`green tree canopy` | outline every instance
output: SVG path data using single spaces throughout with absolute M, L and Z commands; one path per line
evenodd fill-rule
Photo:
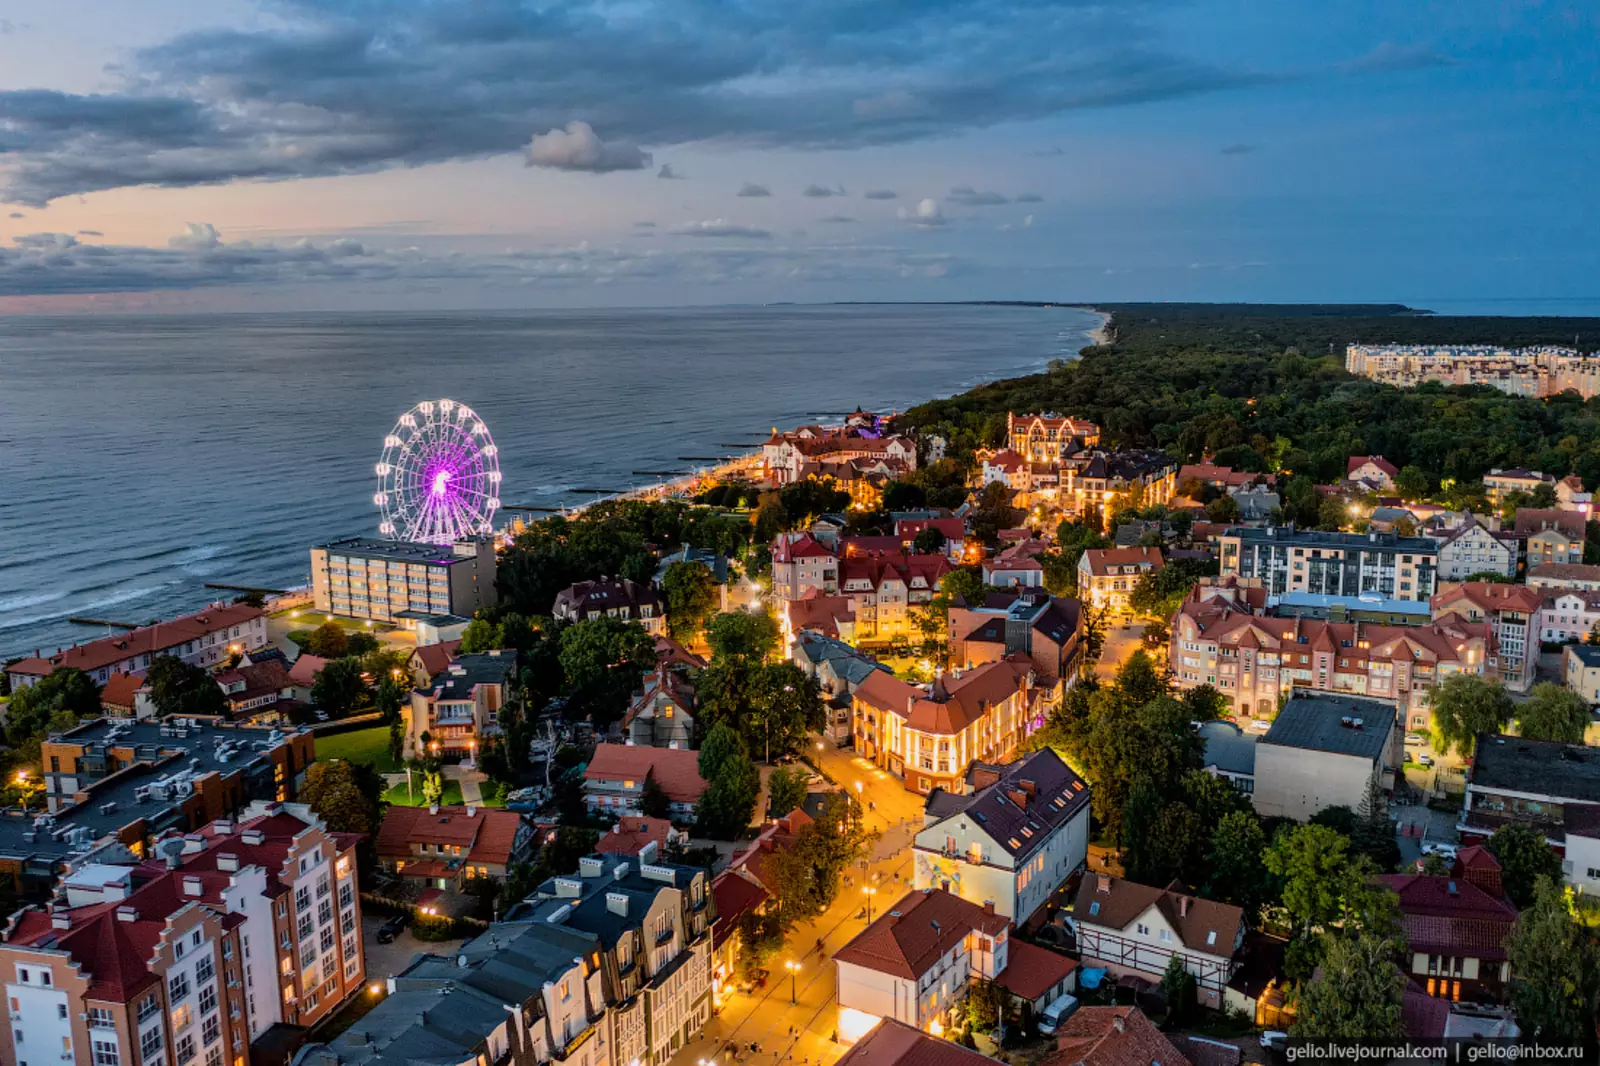
M 1206 865 L 1210 873 L 1203 890 L 1205 897 L 1242 907 L 1247 917 L 1253 917 L 1267 896 L 1268 888 L 1267 872 L 1262 860 L 1265 838 L 1259 819 L 1253 810 L 1241 810 L 1225 814 L 1212 832 Z
M 804 769 L 781 767 L 770 773 L 767 784 L 769 799 L 768 812 L 771 817 L 782 818 L 803 805 L 806 798 L 808 774 Z
M 325 659 L 336 659 L 348 654 L 348 632 L 335 622 L 328 621 L 312 630 L 302 649 L 307 652 Z
M 1431 690 L 1430 699 L 1435 748 L 1444 754 L 1454 751 L 1464 754 L 1472 754 L 1478 733 L 1501 733 L 1513 717 L 1514 705 L 1501 684 L 1465 674 L 1453 674 Z
M 951 602 L 964 601 L 969 605 L 980 603 L 984 597 L 985 587 L 978 569 L 971 567 L 959 567 L 944 575 L 940 583 L 940 594 Z
M 214 678 L 202 668 L 170 655 L 163 655 L 152 659 L 145 678 L 151 689 L 151 699 L 160 715 L 176 714 L 205 716 L 227 714 L 227 698 Z
M 912 542 L 913 550 L 918 553 L 927 554 L 939 553 L 944 551 L 947 539 L 944 533 L 937 528 L 930 526 L 918 532 Z
M 671 564 L 663 574 L 662 585 L 669 634 L 676 640 L 689 641 L 695 638 L 715 609 L 718 599 L 715 576 L 710 567 L 699 561 L 684 561 Z
M 1317 1039 L 1366 1040 L 1403 1038 L 1402 1001 L 1407 979 L 1396 964 L 1395 942 L 1366 932 L 1354 937 L 1324 935 L 1321 965 L 1315 977 L 1301 985 L 1296 1018 L 1290 1027 L 1292 1035 Z
M 386 787 L 381 776 L 371 768 L 336 759 L 315 762 L 308 768 L 299 798 L 321 817 L 331 831 L 356 833 L 371 833 L 376 831 L 381 820 L 381 795 Z
M 719 613 L 711 619 L 706 636 L 714 658 L 733 658 L 760 663 L 776 651 L 779 630 L 771 615 L 756 610 Z
M 654 641 L 639 624 L 609 617 L 600 617 L 579 622 L 561 630 L 559 660 L 566 678 L 570 709 L 590 715 L 597 726 L 608 725 L 623 713 L 633 692 L 639 688 L 645 672 L 656 665 Z
M 1532 739 L 1572 744 L 1581 744 L 1591 717 L 1587 704 L 1579 694 L 1561 685 L 1548 682 L 1540 682 L 1533 686 L 1529 699 L 1517 707 L 1517 722 L 1520 735 Z
M 738 731 L 729 724 L 719 724 L 712 727 L 703 738 L 698 755 L 698 767 L 701 778 L 709 782 L 715 780 L 731 762 L 746 755 L 745 743 Z
M 1485 844 L 1501 865 L 1503 885 L 1508 896 L 1520 908 L 1528 907 L 1535 901 L 1537 880 L 1543 876 L 1558 884 L 1562 880 L 1561 859 L 1538 831 L 1523 823 L 1509 823 L 1496 830 Z
M 1531 902 L 1519 915 L 1506 947 L 1511 970 L 1510 999 L 1524 1036 L 1540 1044 L 1569 1043 L 1593 1049 L 1595 1042 L 1595 1020 L 1600 1014 L 1600 946 L 1591 927 L 1579 922 L 1558 880 L 1542 876 L 1535 883 Z
M 760 743 L 763 760 L 770 763 L 775 755 L 793 754 L 803 742 L 808 731 L 821 728 L 825 717 L 818 682 L 792 663 L 782 662 L 761 666 L 755 677 L 752 692 L 750 725 L 754 743 Z
M 16 689 L 5 707 L 5 735 L 12 747 L 37 746 L 37 741 L 45 732 L 53 716 L 64 710 L 82 718 L 100 714 L 100 691 L 89 676 L 77 668 L 60 667 L 33 685 Z
M 311 690 L 311 698 L 316 705 L 334 718 L 345 716 L 361 704 L 367 692 L 361 661 L 353 657 L 347 657 L 328 662 L 317 675 Z
M 1308 932 L 1332 922 L 1339 916 L 1341 908 L 1341 884 L 1348 859 L 1349 839 L 1325 825 L 1292 826 L 1277 834 L 1263 855 L 1263 862 L 1267 870 L 1283 880 L 1282 903 L 1291 918 L 1302 931 Z
M 483 617 L 476 617 L 463 630 L 458 651 L 462 654 L 471 654 L 501 649 L 505 646 L 505 632 L 503 626 Z

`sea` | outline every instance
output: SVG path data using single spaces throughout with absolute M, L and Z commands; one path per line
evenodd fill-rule
M 634 471 L 687 471 L 760 443 L 773 428 L 839 418 L 856 407 L 888 412 L 1076 356 L 1102 318 L 1083 309 L 966 305 L 846 305 L 571 311 L 150 316 L 0 317 L 0 658 L 53 651 L 112 631 L 67 621 L 72 616 L 138 624 L 198 609 L 230 594 L 205 588 L 207 583 L 286 588 L 308 583 L 309 546 L 343 536 L 378 534 L 375 466 L 395 419 L 421 401 L 449 398 L 473 407 L 498 445 L 504 503 L 540 507 L 574 506 L 594 500 L 574 488 L 626 490 L 657 480 Z

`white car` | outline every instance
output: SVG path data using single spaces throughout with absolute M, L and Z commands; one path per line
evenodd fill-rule
M 1271 722 L 1260 719 L 1252 719 L 1247 728 L 1249 731 L 1263 733 L 1270 731 L 1271 727 Z
M 1434 760 L 1430 754 L 1424 752 L 1419 754 L 1417 757 L 1418 764 L 1425 767 L 1434 765 Z
M 1437 854 L 1447 861 L 1452 861 L 1456 858 L 1458 851 L 1458 846 L 1449 842 L 1437 841 L 1424 841 L 1421 846 L 1422 855 Z

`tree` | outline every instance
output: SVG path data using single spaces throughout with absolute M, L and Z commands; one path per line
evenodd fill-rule
M 927 527 L 917 533 L 913 539 L 912 544 L 913 549 L 916 553 L 927 554 L 940 553 L 944 551 L 947 539 L 942 531 L 934 527 Z
M 348 635 L 346 629 L 329 620 L 311 631 L 303 647 L 306 652 L 327 659 L 338 659 L 348 654 Z
M 1390 1039 L 1403 1037 L 1402 1002 L 1406 979 L 1395 962 L 1395 941 L 1365 932 L 1354 937 L 1324 935 L 1321 965 L 1315 977 L 1301 986 L 1296 1018 L 1290 1030 L 1294 1036 L 1318 1039 Z
M 443 784 L 440 772 L 436 770 L 428 770 L 423 772 L 422 793 L 425 802 L 431 806 L 437 804 L 441 801 L 443 793 Z
M 329 829 L 337 832 L 368 833 L 375 832 L 381 819 L 381 795 L 384 789 L 382 778 L 370 772 L 370 780 L 365 780 L 360 767 L 344 760 L 316 761 L 307 770 L 299 798 L 321 817 Z
M 587 713 L 599 728 L 620 717 L 634 691 L 638 689 L 645 673 L 656 666 L 654 641 L 639 624 L 609 617 L 600 617 L 582 621 L 562 629 L 559 639 L 559 659 L 569 694 L 569 708 L 580 714 Z
M 1188 709 L 1192 720 L 1199 722 L 1210 721 L 1224 717 L 1228 713 L 1229 705 L 1228 698 L 1209 684 L 1204 683 L 1184 692 L 1181 697 L 1182 701 Z
M 974 506 L 967 516 L 968 525 L 973 537 L 991 548 L 999 543 L 998 533 L 1004 529 L 1015 528 L 1025 513 L 1011 505 L 1012 490 L 1002 482 L 991 482 L 978 492 Z
M 820 728 L 824 723 L 824 712 L 818 682 L 792 663 L 782 662 L 761 666 L 754 678 L 749 725 L 761 744 L 765 762 L 770 764 L 774 754 L 792 754 L 805 737 L 808 730 Z
M 1419 466 L 1409 464 L 1401 468 L 1394 481 L 1395 490 L 1405 499 L 1414 501 L 1427 498 L 1432 492 L 1433 482 Z
M 1343 498 L 1336 496 L 1329 496 L 1322 500 L 1317 511 L 1317 528 L 1326 531 L 1340 531 L 1349 523 L 1349 506 Z
M 729 763 L 746 755 L 745 744 L 738 732 L 729 724 L 718 724 L 711 728 L 703 738 L 698 755 L 698 768 L 701 778 L 709 782 L 715 780 Z
M 170 655 L 162 655 L 152 660 L 145 676 L 151 690 L 151 699 L 160 715 L 205 716 L 227 714 L 227 698 L 214 678 L 202 668 Z
M 970 567 L 960 567 L 944 575 L 940 583 L 940 593 L 951 603 L 962 601 L 969 605 L 981 604 L 985 593 L 985 587 L 978 569 Z
M 769 799 L 768 812 L 771 817 L 782 817 L 803 805 L 807 795 L 807 780 L 809 775 L 802 769 L 778 768 L 770 774 L 767 783 Z
M 1557 883 L 1562 880 L 1561 859 L 1538 831 L 1523 823 L 1509 823 L 1496 830 L 1485 844 L 1500 864 L 1502 883 L 1508 896 L 1519 909 L 1530 906 L 1535 900 L 1537 880 L 1543 876 Z
M 1140 578 L 1129 595 L 1129 606 L 1138 613 L 1168 619 L 1177 612 L 1197 582 L 1202 578 L 1216 574 L 1216 564 L 1202 563 L 1181 559 L 1172 561 L 1160 569 L 1149 572 Z
M 717 775 L 712 778 L 697 807 L 700 831 L 714 839 L 735 840 L 750 826 L 761 791 L 760 774 L 753 762 L 742 753 L 724 761 Z
M 772 617 L 763 611 L 722 612 L 711 619 L 706 635 L 714 658 L 735 658 L 758 663 L 768 658 L 777 649 L 778 629 Z
M 458 653 L 463 654 L 472 654 L 501 649 L 505 646 L 505 633 L 503 627 L 483 617 L 476 617 L 462 631 Z
M 715 575 L 709 566 L 696 560 L 672 563 L 666 570 L 662 579 L 662 589 L 667 617 L 668 632 L 675 640 L 690 641 L 699 633 L 714 610 L 718 599 Z
M 965 1008 L 968 1025 L 973 1032 L 990 1032 L 997 1027 L 1005 999 L 1005 993 L 991 979 L 979 978 L 969 988 Z
M 647 775 L 642 788 L 640 800 L 640 812 L 646 817 L 662 819 L 669 818 L 671 814 L 671 800 L 653 775 Z
M 774 851 L 769 858 L 768 867 L 776 882 L 782 922 L 787 929 L 816 917 L 832 905 L 841 886 L 844 872 L 862 856 L 875 835 L 866 831 L 859 816 L 859 805 L 844 793 L 834 793 L 827 798 L 814 823 L 802 827 L 789 844 Z
M 1182 1026 L 1197 1010 L 1197 983 L 1195 977 L 1188 970 L 1179 954 L 1170 954 L 1168 964 L 1160 981 L 1160 990 L 1168 1010 L 1167 1025 L 1172 1026 Z
M 1205 507 L 1206 516 L 1211 522 L 1226 524 L 1236 522 L 1239 517 L 1239 509 L 1236 501 L 1232 496 L 1222 495 L 1208 503 Z
M 1332 922 L 1340 913 L 1341 900 L 1340 887 L 1348 857 L 1349 843 L 1346 837 L 1325 826 L 1305 825 L 1291 827 L 1279 832 L 1263 855 L 1263 862 L 1267 870 L 1283 880 L 1282 903 L 1303 935 Z
M 51 719 L 64 710 L 83 717 L 100 713 L 99 689 L 88 675 L 75 668 L 61 667 L 31 686 L 16 689 L 5 707 L 5 736 L 12 747 L 29 750 L 22 752 L 24 761 L 35 761 L 38 757 L 38 744 L 48 732 Z
M 784 932 L 777 910 L 770 909 L 764 913 L 748 911 L 741 915 L 736 927 L 740 942 L 740 951 L 738 955 L 738 969 L 741 980 L 750 981 L 784 945 Z
M 1515 706 L 1501 684 L 1465 674 L 1453 674 L 1432 689 L 1430 695 L 1435 749 L 1446 754 L 1453 750 L 1462 754 L 1472 754 L 1478 733 L 1501 733 L 1513 716 Z
M 1511 973 L 1510 999 L 1525 1037 L 1541 1044 L 1567 1043 L 1594 1047 L 1596 1017 L 1600 1012 L 1600 948 L 1590 928 L 1577 921 L 1566 894 L 1556 879 L 1541 876 L 1535 883 L 1531 904 L 1520 913 L 1506 947 Z
M 343 717 L 359 705 L 366 694 L 366 686 L 360 661 L 352 656 L 328 662 L 317 675 L 311 690 L 312 701 L 332 718 Z
M 1548 682 L 1541 682 L 1533 686 L 1529 699 L 1518 707 L 1517 720 L 1519 734 L 1531 739 L 1581 745 L 1591 716 L 1584 699 L 1577 693 L 1561 685 Z
M 1262 861 L 1265 840 L 1259 817 L 1251 810 L 1241 810 L 1225 814 L 1212 832 L 1206 864 L 1210 874 L 1203 891 L 1205 897 L 1242 907 L 1247 917 L 1253 917 L 1266 897 L 1267 889 L 1267 872 Z
M 389 723 L 388 749 L 391 762 L 397 765 L 402 761 L 406 732 L 406 725 L 404 719 L 397 714 Z
M 1375 774 L 1369 780 L 1351 830 L 1352 849 L 1371 859 L 1381 873 L 1393 872 L 1401 860 L 1401 852 L 1396 838 L 1394 824 L 1390 819 L 1387 801 L 1378 778 Z
M 379 650 L 381 644 L 373 634 L 361 631 L 355 631 L 348 635 L 345 654 L 348 656 L 365 657 Z

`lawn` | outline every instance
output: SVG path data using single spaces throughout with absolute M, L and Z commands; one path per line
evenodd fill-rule
M 412 789 L 409 796 L 404 781 L 384 794 L 383 799 L 391 805 L 402 806 L 424 806 L 421 774 L 413 775 Z M 443 781 L 443 792 L 440 802 L 444 805 L 462 805 L 464 801 L 459 782 L 450 778 Z M 484 796 L 479 806 L 490 808 L 499 808 L 504 806 L 503 802 L 495 800 L 491 794 L 494 788 L 493 782 L 482 782 L 481 790 Z
M 389 756 L 389 730 L 387 726 L 376 726 L 371 728 L 327 736 L 317 736 L 315 743 L 316 758 L 320 760 L 341 759 L 355 763 L 370 763 L 380 772 L 395 772 L 401 769 Z

